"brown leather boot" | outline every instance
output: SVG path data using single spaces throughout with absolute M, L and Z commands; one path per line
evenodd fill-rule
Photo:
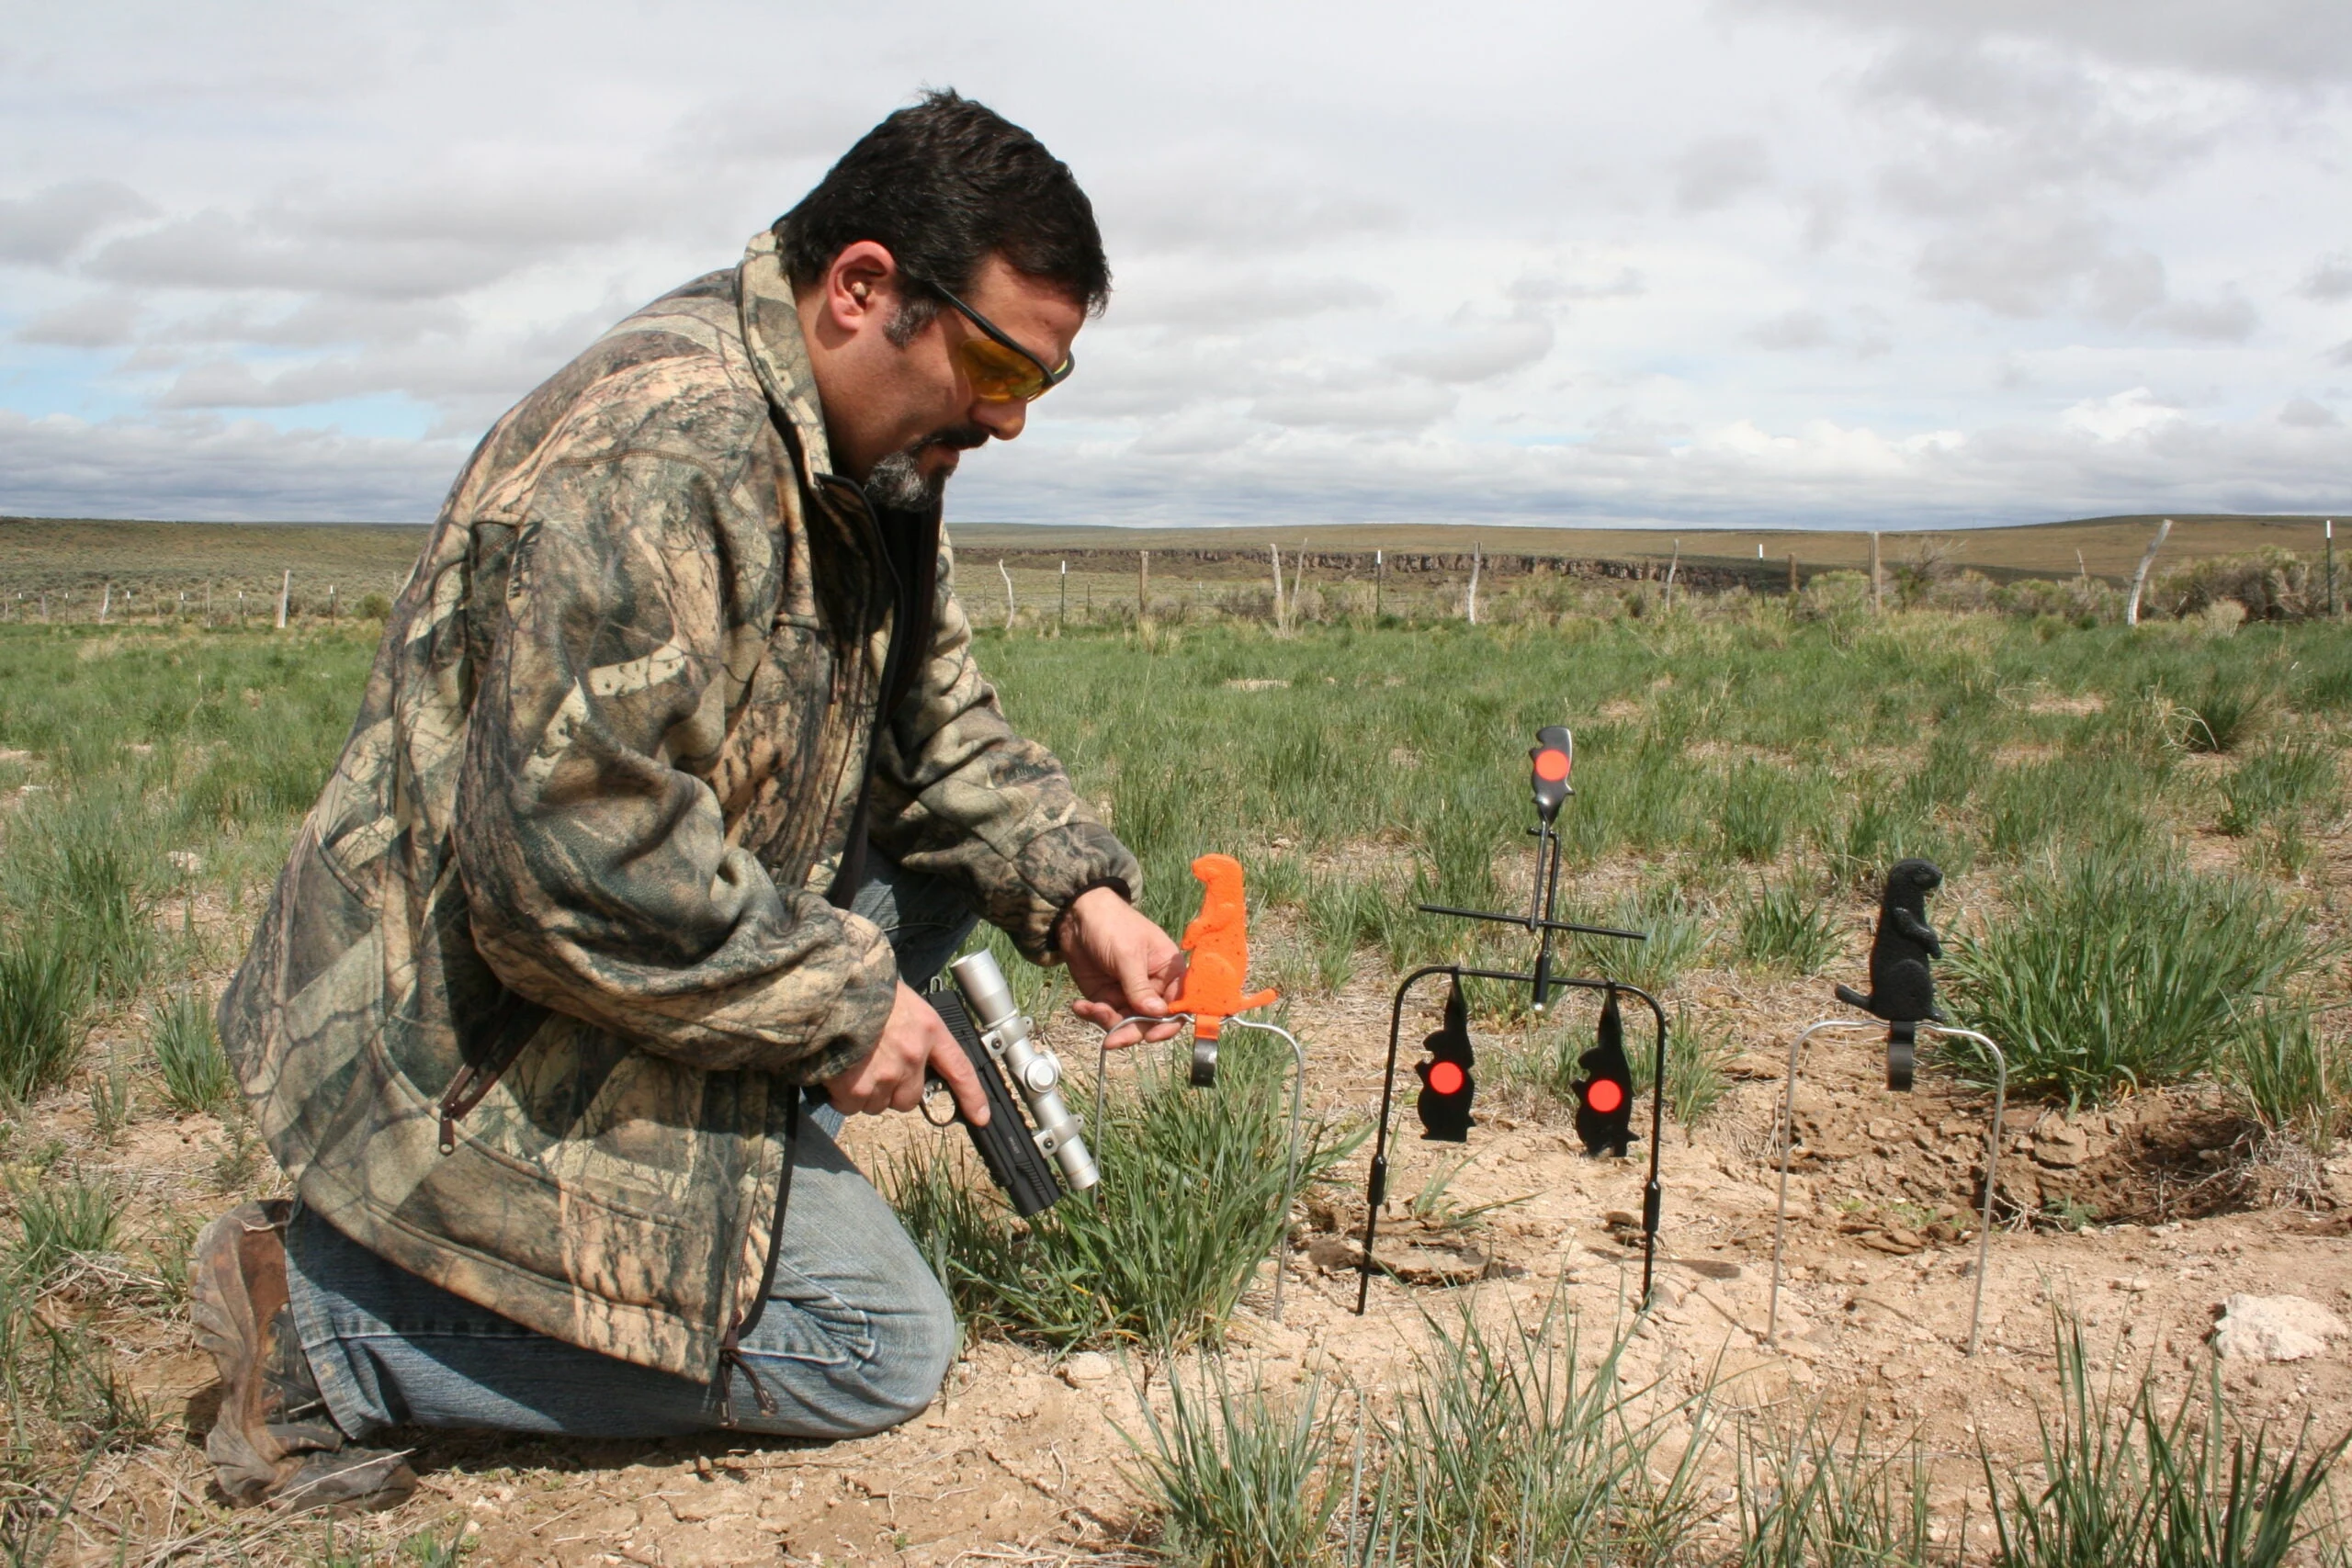
M 243 1205 L 208 1225 L 197 1241 L 191 1266 L 192 1315 L 198 1345 L 214 1357 L 220 1370 L 223 1398 L 205 1447 L 224 1492 L 239 1504 L 269 1503 L 296 1510 L 326 1507 L 353 1511 L 391 1506 L 413 1493 L 417 1480 L 400 1453 L 355 1448 L 336 1427 L 321 1395 L 291 1317 L 283 1237 L 292 1203 L 278 1200 Z

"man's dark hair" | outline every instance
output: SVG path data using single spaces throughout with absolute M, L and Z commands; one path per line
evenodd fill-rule
M 775 227 L 785 271 L 797 287 L 814 286 L 844 247 L 865 239 L 885 245 L 912 285 L 889 331 L 901 344 L 931 319 L 941 303 L 923 285 L 966 293 L 986 256 L 995 253 L 1022 273 L 1057 286 L 1092 315 L 1101 312 L 1110 291 L 1110 272 L 1091 203 L 1068 168 L 1030 134 L 984 106 L 948 90 L 927 92 L 917 104 L 893 113 L 859 141 Z

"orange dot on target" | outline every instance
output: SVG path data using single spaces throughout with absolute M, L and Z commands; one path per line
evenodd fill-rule
M 1430 1067 L 1427 1081 L 1431 1090 L 1441 1095 L 1451 1095 L 1460 1092 L 1465 1083 L 1465 1074 L 1459 1065 L 1450 1062 L 1437 1062 Z
M 1594 1111 L 1604 1114 L 1612 1113 L 1623 1104 L 1624 1097 L 1622 1087 L 1613 1080 L 1600 1079 L 1593 1082 L 1588 1087 L 1585 1097 L 1588 1104 Z

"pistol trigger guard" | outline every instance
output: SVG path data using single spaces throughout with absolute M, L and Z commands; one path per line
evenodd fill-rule
M 944 1080 L 934 1076 L 927 1078 L 919 1109 L 924 1120 L 934 1127 L 944 1128 L 955 1124 L 960 1113 L 951 1091 Z M 949 1111 L 944 1120 L 933 1115 L 931 1109 L 934 1101 L 944 1100 Z

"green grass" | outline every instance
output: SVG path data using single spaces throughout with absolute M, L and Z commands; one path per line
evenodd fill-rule
M 1405 967 L 1447 956 L 1522 963 L 1524 935 L 1414 914 L 1415 898 L 1517 908 L 1531 854 L 1524 752 L 1538 724 L 1569 722 L 1578 734 L 1577 794 L 1563 812 L 1565 909 L 1657 931 L 1651 945 L 1568 944 L 1565 957 L 1672 995 L 1696 966 L 1736 962 L 1777 976 L 1818 974 L 1895 857 L 1926 853 L 1954 877 L 1938 915 L 1958 952 L 1946 973 L 1954 1007 L 2012 1045 L 2035 1092 L 2089 1100 L 2143 1082 L 2212 1073 L 2269 1133 L 2319 1145 L 2344 1134 L 2333 1036 L 2344 978 L 2309 931 L 2341 864 L 2341 749 L 2352 710 L 2352 626 L 2247 626 L 2229 637 L 1936 612 L 1802 621 L 1775 598 L 1682 595 L 1668 616 L 1648 585 L 1508 581 L 1474 630 L 1399 592 L 1378 626 L 1339 592 L 1292 637 L 1170 605 L 1163 626 L 980 632 L 977 651 L 1019 728 L 1054 748 L 1146 864 L 1145 908 L 1174 931 L 1198 908 L 1189 859 L 1223 849 L 1249 865 L 1265 973 L 1354 1008 Z M 88 1105 L 99 1137 L 177 1104 L 220 1104 L 197 996 L 233 963 L 298 823 L 346 735 L 377 628 L 309 626 L 286 634 L 141 626 L 0 625 L 0 1070 L 20 1168 L 52 1168 L 51 1202 L 74 1201 L 36 1118 Z M 1278 1092 L 1204 1099 L 1157 1080 L 1131 1094 L 1123 1064 L 1104 1208 L 1019 1225 L 956 1164 L 907 1168 L 899 1198 L 975 1325 L 1057 1346 L 1212 1339 L 1282 1225 Z M 84 1435 L 140 1429 L 96 1330 L 58 1339 L 14 1307 L 9 1404 L 42 1447 L 10 1472 L 62 1495 Z M 1720 1020 L 1679 1010 L 1666 1096 L 1687 1122 L 1720 1086 Z M 1374 1434 L 1380 1561 L 1462 1561 L 1403 1511 L 1417 1497 Z M 235 1121 L 211 1180 L 249 1184 L 266 1154 Z M 2243 878 L 2180 872 L 2181 841 L 2219 823 L 2236 841 L 2200 840 L 2199 856 L 2235 858 Z M 1007 961 L 1025 1008 L 1057 1010 L 1066 986 Z M 1370 1514 L 1344 1507 L 1330 1534 L 1371 1542 Z M 2092 860 L 2118 870 L 2069 894 L 2065 869 Z M 2036 692 L 2103 698 L 2098 712 L 2033 703 Z M 73 1325 L 51 1310 L 80 1287 L 51 1283 L 39 1322 Z M 163 1052 L 132 1073 L 144 1019 Z M 1491 1506 L 1469 1540 L 1509 1541 Z M 2218 764 L 2184 754 L 2206 740 L 2229 749 Z M 1558 1047 L 1589 1044 L 1589 1010 Z M 1318 1161 L 1352 1134 L 1324 1130 Z M 158 1247 L 169 1217 L 129 1247 Z M 192 1068 L 175 1090 L 165 1051 Z
M 1605 1346 L 1597 1358 L 1579 1358 L 1580 1322 L 1556 1290 L 1532 1320 L 1514 1310 L 1500 1325 L 1485 1325 L 1472 1306 L 1428 1321 L 1429 1348 L 1416 1358 L 1413 1375 L 1377 1427 L 1385 1461 L 1366 1536 L 1380 1546 L 1382 1562 L 1418 1564 L 1670 1562 L 1689 1536 L 1702 1506 L 1698 1482 L 1709 1447 L 1702 1404 L 1620 1376 L 1624 1341 Z M 1692 1437 L 1669 1459 L 1661 1446 L 1670 1431 Z
M 2224 753 L 2235 750 L 2263 727 L 2278 705 L 2278 687 L 2265 673 L 2245 669 L 2216 666 L 2206 671 L 2196 685 L 2172 704 L 2166 724 L 2168 737 L 2182 749 L 2192 752 Z
M 2308 923 L 2264 886 L 2238 878 L 2199 874 L 2165 861 L 2092 852 L 2020 878 L 2011 888 L 2014 908 L 2005 919 L 1951 943 L 1948 993 L 1962 1021 L 1996 1040 L 2008 1057 L 2010 1093 L 2095 1104 L 2129 1090 L 2180 1082 L 2217 1068 L 2238 1034 L 2242 1011 L 2281 990 L 2319 954 Z M 1951 1046 L 1965 1077 L 1989 1083 L 1991 1065 L 1962 1042 Z
M 1177 1370 L 1168 1378 L 1169 1411 L 1163 1417 L 1148 1399 L 1139 1402 L 1148 1445 L 1132 1434 L 1125 1434 L 1140 1457 L 1140 1489 L 1159 1517 L 1159 1554 L 1192 1568 L 1296 1568 L 1324 1559 L 1332 1519 L 1345 1498 L 1330 1469 L 1335 1451 L 1329 1392 L 1320 1379 L 1311 1379 L 1297 1396 L 1271 1393 L 1261 1380 L 1238 1388 L 1224 1359 L 1210 1356 L 1193 1375 Z
M 1933 1538 L 1927 1456 L 1916 1438 L 1882 1450 L 1873 1445 L 1874 1429 L 1868 1410 L 1834 1419 L 1815 1405 L 1792 1423 L 1766 1418 L 1743 1423 L 1737 1443 L 1737 1494 L 1741 1542 L 1739 1568 L 1926 1568 L 1934 1563 L 1958 1562 L 1957 1549 L 1939 1550 Z
M 66 1077 L 74 1067 L 81 1048 L 88 994 L 84 970 L 53 927 L 35 926 L 20 930 L 14 940 L 0 945 L 0 1098 L 20 1103 Z
M 2269 1136 L 2292 1138 L 2324 1157 L 2331 1153 L 2352 1104 L 2352 1088 L 2310 1009 L 2283 1004 L 2256 1008 L 2244 1021 L 2222 1067 L 2225 1077 L 2240 1104 Z
M 1061 1348 L 1138 1342 L 1173 1348 L 1218 1336 L 1243 1292 L 1286 1229 L 1291 1202 L 1361 1143 L 1363 1132 L 1317 1120 L 1303 1131 L 1297 1185 L 1288 1180 L 1288 1054 L 1245 1036 L 1227 1036 L 1216 1089 L 1193 1089 L 1175 1067 L 1146 1063 L 1141 1092 L 1114 1091 L 1104 1127 L 1089 1129 L 1090 1143 L 1104 1173 L 1091 1201 L 1073 1195 L 1028 1223 L 1017 1220 L 985 1180 L 971 1182 L 962 1134 L 890 1166 L 883 1181 L 909 1232 L 937 1271 L 968 1326 Z M 1114 1063 L 1117 1076 L 1136 1069 Z
M 1819 975 L 1838 953 L 1838 922 L 1826 899 L 1811 896 L 1796 881 L 1761 882 L 1737 908 L 1736 956 L 1741 963 L 1761 970 L 1804 976 Z
M 2335 749 L 2316 736 L 2305 735 L 2286 739 L 2246 756 L 2222 784 L 2224 805 L 2218 825 L 2224 835 L 2245 836 L 2263 825 L 2282 819 L 2296 820 L 2309 812 L 2333 818 L 2340 810 Z
M 1584 972 L 1633 985 L 1661 998 L 1699 958 L 1709 936 L 1702 912 L 1679 888 L 1654 882 L 1596 908 L 1588 908 L 1566 918 L 1581 922 L 1645 932 L 1647 940 L 1637 942 L 1621 939 L 1578 935 L 1572 941 L 1572 956 Z
M 236 1086 L 215 1029 L 211 1005 L 203 994 L 183 991 L 150 1010 L 149 1042 L 169 1103 L 183 1112 L 206 1112 L 219 1111 L 232 1100 Z
M 2041 1463 L 2038 1475 L 1984 1455 L 1982 1469 L 1991 1495 L 1999 1568 L 2106 1568 L 2116 1563 L 2154 1568 L 2271 1568 L 2299 1560 L 2316 1544 L 2317 1513 L 2328 1472 L 2348 1440 L 2315 1438 L 2309 1423 L 2283 1444 L 2265 1423 L 2249 1431 L 2228 1423 L 2218 1359 L 2208 1359 L 2209 1384 L 2200 1402 L 2186 1393 L 2169 1411 L 2161 1404 L 2152 1369 L 2143 1368 L 2134 1384 L 2096 1381 L 2079 1322 L 2059 1320 L 2058 1409 L 2041 1413 Z
M 121 1197 L 104 1185 L 74 1180 L 12 1187 L 17 1211 L 17 1233 L 8 1252 L 8 1274 L 17 1282 L 37 1284 L 57 1269 L 74 1258 L 100 1256 L 114 1251 L 123 1204 Z

